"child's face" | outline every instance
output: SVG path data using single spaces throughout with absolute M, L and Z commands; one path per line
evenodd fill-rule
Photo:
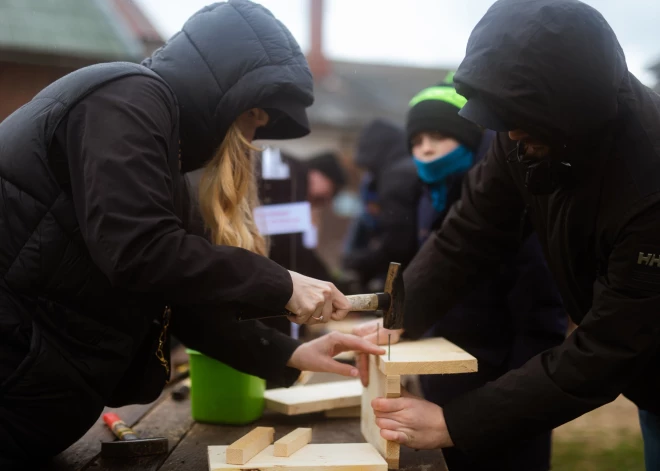
M 453 138 L 444 135 L 438 132 L 421 132 L 412 137 L 412 152 L 414 157 L 423 162 L 429 162 L 441 158 L 454 150 L 460 145 L 458 141 Z

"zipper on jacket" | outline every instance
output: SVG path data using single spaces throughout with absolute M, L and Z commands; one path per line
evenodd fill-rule
M 168 306 L 166 306 L 163 315 L 163 327 L 161 331 L 158 343 L 158 347 L 156 353 L 158 359 L 165 369 L 166 373 L 169 378 L 170 372 L 170 366 L 168 361 L 165 357 L 163 349 L 167 336 L 167 329 L 168 329 L 171 316 L 171 308 Z

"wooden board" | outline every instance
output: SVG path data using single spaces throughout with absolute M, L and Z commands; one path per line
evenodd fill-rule
M 352 362 L 354 361 L 356 356 L 354 351 L 348 351 L 347 352 L 343 352 L 333 357 L 335 360 L 339 361 L 348 362 Z
M 362 393 L 362 386 L 360 380 L 351 380 L 325 383 L 267 390 L 264 394 L 266 407 L 286 415 L 296 415 L 323 411 L 332 409 L 356 406 L 360 405 Z
M 311 331 L 319 335 L 325 333 L 335 331 L 342 333 L 351 334 L 353 329 L 353 328 L 377 318 L 377 317 L 369 315 L 360 316 L 347 318 L 340 321 L 330 321 L 326 323 L 310 325 L 306 327 Z
M 250 432 L 231 444 L 226 451 L 226 463 L 236 465 L 242 465 L 248 462 L 252 458 L 273 443 L 275 430 L 271 427 L 256 427 Z
M 360 421 L 355 419 L 325 419 L 322 414 L 310 414 L 294 416 L 288 416 L 266 409 L 262 418 L 253 424 L 245 425 L 231 425 L 194 423 L 179 445 L 173 450 L 159 471 L 209 471 L 209 463 L 207 447 L 231 443 L 259 425 L 275 427 L 277 439 L 300 427 L 308 427 L 313 429 L 313 444 L 365 443 L 360 430 Z M 441 450 L 414 450 L 402 445 L 400 453 L 400 471 L 446 471 Z M 89 471 L 96 471 L 96 468 L 89 468 Z M 287 471 L 285 467 L 277 471 Z M 497 468 L 497 461 L 492 467 Z
M 324 411 L 324 416 L 328 418 L 356 418 L 361 417 L 361 406 L 353 406 L 355 407 L 350 407 L 333 409 Z
M 364 389 L 362 397 L 361 431 L 363 436 L 385 459 L 390 469 L 399 469 L 400 444 L 385 440 L 380 435 L 380 430 L 375 421 L 375 416 L 371 403 L 373 399 L 380 397 L 395 398 L 400 397 L 400 381 L 401 379 L 399 375 L 386 375 L 381 372 L 378 366 L 380 358 L 370 354 L 369 363 L 369 383 L 368 387 Z
M 209 471 L 234 470 L 269 471 L 317 471 L 321 470 L 344 471 L 387 471 L 387 463 L 371 445 L 366 443 L 351 443 L 349 444 L 311 444 L 304 447 L 290 457 L 274 457 L 274 446 L 270 446 L 257 455 L 244 465 L 234 465 L 226 464 L 226 446 L 208 446 Z
M 274 455 L 278 457 L 288 457 L 309 443 L 312 438 L 312 428 L 298 428 L 274 443 Z
M 454 344 L 443 338 L 429 338 L 416 341 L 404 342 L 392 345 L 389 358 L 387 354 L 380 356 L 379 368 L 384 375 L 414 375 L 437 374 L 452 374 L 477 372 L 477 359 Z

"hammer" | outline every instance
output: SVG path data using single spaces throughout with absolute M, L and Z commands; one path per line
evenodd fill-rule
M 402 272 L 400 263 L 391 262 L 389 266 L 384 289 L 385 292 L 353 295 L 345 296 L 351 304 L 351 312 L 382 312 L 383 322 L 383 328 L 394 330 L 403 328 L 404 287 L 403 282 Z M 270 317 L 260 317 L 258 318 L 242 318 L 241 321 L 262 319 Z M 269 316 L 273 317 L 294 316 L 293 312 L 278 316 Z
M 122 458 L 166 454 L 168 451 L 168 442 L 167 438 L 160 437 L 154 438 L 139 438 L 136 433 L 121 420 L 117 414 L 113 413 L 107 413 L 102 416 L 104 421 L 113 433 L 120 440 L 112 442 L 102 442 L 101 456 L 109 458 Z
M 384 292 L 378 293 L 352 295 L 346 296 L 351 304 L 351 311 L 371 311 L 382 312 L 383 320 L 383 328 L 393 330 L 404 328 L 403 327 L 404 287 L 401 267 L 400 263 L 391 262 L 389 266 L 385 283 Z

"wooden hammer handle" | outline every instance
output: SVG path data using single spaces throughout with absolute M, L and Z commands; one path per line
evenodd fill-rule
M 367 294 L 350 295 L 346 296 L 351 304 L 351 311 L 374 311 L 387 309 L 389 302 L 389 296 L 384 293 L 371 293 Z
M 378 299 L 376 294 L 365 294 L 351 295 L 345 296 L 351 304 L 351 311 L 374 311 L 378 309 Z

